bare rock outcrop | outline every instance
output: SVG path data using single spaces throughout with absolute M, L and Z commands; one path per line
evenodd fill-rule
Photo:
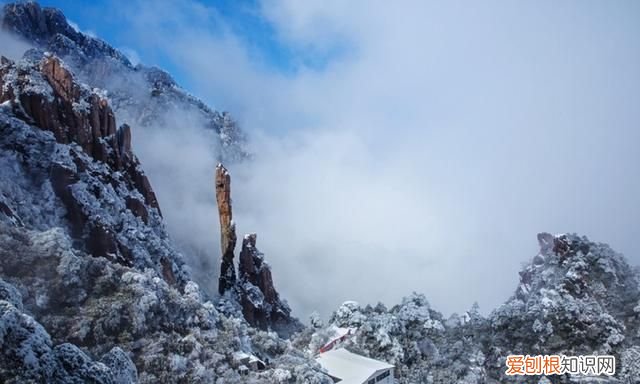
M 279 295 L 274 285 L 270 265 L 264 260 L 264 256 L 256 247 L 257 234 L 248 234 L 243 239 L 238 265 L 238 273 L 237 277 L 234 262 L 234 250 L 237 239 L 232 215 L 231 182 L 230 174 L 222 164 L 217 164 L 215 177 L 216 189 L 216 197 L 219 214 L 221 233 L 221 246 L 222 256 L 219 283 L 219 293 L 223 295 L 228 292 L 235 296 L 241 307 L 242 313 L 247 322 L 253 326 L 265 330 L 274 330 L 280 334 L 286 336 L 301 328 L 299 321 L 291 316 L 291 309 L 285 301 L 280 299 Z
M 221 267 L 219 281 L 219 293 L 222 295 L 231 288 L 235 286 L 236 276 L 234 264 L 234 251 L 237 239 L 232 214 L 232 203 L 230 195 L 231 191 L 231 182 L 229 173 L 221 163 L 216 168 L 215 185 L 220 224 L 221 237 L 220 241 L 222 254 Z
M 130 176 L 131 183 L 144 197 L 146 203 L 152 207 L 159 209 L 156 196 L 147 177 L 141 169 L 139 161 L 131 152 L 131 136 L 130 127 L 125 124 L 116 130 L 115 116 L 106 98 L 77 82 L 72 74 L 56 56 L 49 56 L 42 59 L 38 66 L 30 66 L 24 63 L 14 63 L 6 59 L 0 70 L 0 77 L 4 85 L 0 91 L 0 103 L 7 101 L 11 103 L 15 113 L 25 118 L 43 130 L 51 131 L 58 142 L 64 144 L 75 143 L 96 160 L 104 162 L 117 171 L 123 171 Z
M 129 224 L 112 220 L 103 214 L 95 213 L 97 200 L 106 208 L 122 196 L 124 208 L 147 225 L 151 224 L 151 210 L 155 210 L 155 216 L 161 216 L 158 202 L 154 191 L 137 158 L 132 151 L 130 126 L 124 124 L 117 129 L 115 116 L 104 93 L 80 83 L 58 57 L 46 54 L 39 57 L 33 53 L 34 57 L 14 62 L 3 57 L 0 66 L 0 104 L 25 123 L 51 133 L 56 143 L 69 146 L 66 154 L 48 159 L 47 172 L 48 180 L 54 193 L 65 208 L 65 215 L 72 235 L 92 255 L 105 257 L 126 266 L 132 266 L 136 257 L 132 244 L 125 237 L 134 237 L 133 231 L 124 237 L 122 232 Z M 12 146 L 23 159 L 32 159 L 32 149 L 21 140 L 21 146 Z M 157 260 L 153 266 L 160 270 L 168 269 Z M 119 197 L 114 200 L 108 196 L 115 193 Z M 7 205 L 7 212 L 12 208 Z
M 249 323 L 262 329 L 286 330 L 296 320 L 291 318 L 291 310 L 287 303 L 281 300 L 274 284 L 270 266 L 264 259 L 264 255 L 256 247 L 257 234 L 246 234 L 243 240 L 242 248 L 239 258 L 238 289 L 243 315 Z

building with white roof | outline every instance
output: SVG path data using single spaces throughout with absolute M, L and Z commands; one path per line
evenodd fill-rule
M 321 354 L 316 357 L 316 361 L 326 370 L 336 383 L 345 384 L 393 384 L 393 365 L 380 361 L 355 354 L 350 352 L 343 348 L 338 349 L 331 350 Z

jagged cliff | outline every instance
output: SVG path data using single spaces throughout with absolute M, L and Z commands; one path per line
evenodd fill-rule
M 36 2 L 27 1 L 18 3 L 5 5 L 0 13 L 2 29 L 9 31 L 41 50 L 53 53 L 64 60 L 82 82 L 108 91 L 112 107 L 117 114 L 131 124 L 153 127 L 166 125 L 172 113 L 179 111 L 183 114 L 188 113 L 192 119 L 200 119 L 203 126 L 215 132 L 218 140 L 212 143 L 212 150 L 220 154 L 220 160 L 228 162 L 236 161 L 248 157 L 244 147 L 245 135 L 227 113 L 220 113 L 207 107 L 204 103 L 181 88 L 169 74 L 157 68 L 140 65 L 133 66 L 125 55 L 105 42 L 77 31 L 70 25 L 60 10 L 54 8 L 42 7 Z
M 115 117 L 107 101 L 98 93 L 79 83 L 57 57 L 43 56 L 40 61 L 22 61 L 15 63 L 3 57 L 0 69 L 1 89 L 0 98 L 4 111 L 10 113 L 2 122 L 3 137 L 1 141 L 6 157 L 13 156 L 23 167 L 12 176 L 13 182 L 23 180 L 21 195 L 29 195 L 30 200 L 38 198 L 37 207 L 49 202 L 50 196 L 40 196 L 28 188 L 35 178 L 40 184 L 41 193 L 53 193 L 64 210 L 64 222 L 73 238 L 89 253 L 115 260 L 123 265 L 154 268 L 174 282 L 182 280 L 182 262 L 168 244 L 167 236 L 161 226 L 161 217 L 157 199 L 149 181 L 132 151 L 129 127 L 125 124 L 116 129 Z M 28 216 L 33 207 L 19 205 L 15 187 L 10 183 L 4 183 L 0 188 L 5 199 L 5 205 L 11 212 L 15 212 L 25 226 L 34 226 L 52 218 Z M 24 129 L 16 131 L 15 126 L 32 125 L 45 132 L 52 132 L 50 136 Z M 127 229 L 143 227 L 150 233 L 141 240 L 140 235 Z M 158 251 L 151 254 L 152 248 Z
M 274 329 L 284 336 L 288 336 L 302 328 L 298 320 L 291 316 L 291 310 L 286 301 L 282 300 L 274 285 L 271 268 L 264 258 L 263 254 L 256 248 L 257 234 L 246 234 L 243 239 L 242 247 L 239 257 L 239 271 L 237 288 L 244 317 L 249 323 L 262 329 Z
M 174 245 L 190 263 L 194 278 L 212 296 L 217 292 L 216 279 L 210 279 L 209 269 L 218 267 L 204 256 L 210 251 L 213 240 L 198 240 L 193 237 L 208 220 L 202 215 L 195 215 L 199 220 L 190 220 L 189 210 L 211 203 L 200 199 L 210 194 L 209 184 L 202 182 L 218 161 L 230 164 L 251 158 L 245 150 L 245 135 L 228 113 L 214 110 L 181 88 L 169 74 L 157 68 L 131 64 L 125 55 L 102 40 L 85 34 L 71 26 L 59 10 L 41 6 L 31 0 L 18 3 L 5 5 L 0 12 L 2 30 L 34 47 L 29 54 L 36 62 L 46 52 L 56 55 L 74 75 L 78 82 L 101 90 L 100 98 L 108 102 L 111 112 L 130 128 L 130 136 L 138 142 L 137 154 L 146 164 L 145 169 L 148 176 L 156 178 L 155 192 L 160 199 L 164 199 L 163 214 Z M 198 160 L 185 166 L 184 146 L 196 141 L 198 147 L 192 152 L 198 154 Z
M 0 264 L 0 381 L 8 383 L 38 382 L 55 383 L 89 382 L 106 383 L 146 383 L 243 382 L 248 379 L 258 382 L 279 382 L 283 378 L 299 382 L 328 382 L 310 358 L 288 349 L 287 343 L 276 336 L 250 327 L 238 313 L 220 314 L 191 279 L 183 259 L 165 230 L 158 200 L 136 156 L 130 128 L 120 120 L 102 91 L 83 84 L 68 65 L 56 56 L 33 50 L 16 62 L 3 58 L 0 67 Z M 249 378 L 240 376 L 234 354 L 239 351 L 256 355 L 270 363 L 264 371 L 249 373 Z

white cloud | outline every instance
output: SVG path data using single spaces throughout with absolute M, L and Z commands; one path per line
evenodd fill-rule
M 67 19 L 67 23 L 77 32 L 79 32 L 91 37 L 96 38 L 97 38 L 97 34 L 92 30 L 82 30 L 76 22 L 69 19 Z
M 82 32 L 79 27 L 79 25 L 75 22 L 71 20 L 67 19 L 67 23 L 77 32 Z
M 120 47 L 119 49 L 135 67 L 137 65 L 141 62 L 138 52 L 131 48 L 125 47 Z
M 8 33 L 1 29 L 0 30 L 0 54 L 12 60 L 19 60 L 28 49 L 32 48 L 32 46 L 20 39 L 11 34 Z
M 293 74 L 276 74 L 257 60 L 252 46 L 229 30 L 215 10 L 191 2 L 166 2 L 152 10 L 139 6 L 130 22 L 142 46 L 167 53 L 200 86 L 195 91 L 214 101 L 218 108 L 231 110 L 251 134 L 257 161 L 232 170 L 236 221 L 241 232 L 257 231 L 259 245 L 273 266 L 275 282 L 302 317 L 315 308 L 327 312 L 345 299 L 392 302 L 414 290 L 424 292 L 438 309 L 448 312 L 465 310 L 477 299 L 485 311 L 493 308 L 513 292 L 521 263 L 536 253 L 535 233 L 575 231 L 609 243 L 638 263 L 640 259 L 637 218 L 640 214 L 639 150 L 640 52 L 639 25 L 632 16 L 639 5 L 627 1 L 608 6 L 582 3 L 436 2 L 301 2 L 293 1 L 263 2 L 261 10 L 293 52 L 330 52 L 335 45 L 350 47 L 321 69 L 300 68 Z M 200 191 L 214 190 L 209 176 L 201 174 Z M 210 205 L 211 225 L 215 225 L 215 207 Z M 215 33 L 207 27 L 212 23 L 222 24 Z M 181 209 L 194 209 L 187 201 Z

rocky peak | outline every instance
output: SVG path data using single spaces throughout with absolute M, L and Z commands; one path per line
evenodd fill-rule
M 64 144 L 75 143 L 81 146 L 83 150 L 97 160 L 106 161 L 110 160 L 113 165 L 120 166 L 118 153 L 115 151 L 109 160 L 109 148 L 105 147 L 104 139 L 109 139 L 115 132 L 115 117 L 107 101 L 100 95 L 77 83 L 71 73 L 56 56 L 45 56 L 40 62 L 24 61 L 16 63 L 6 60 L 0 69 L 0 74 L 4 85 L 0 95 L 0 102 L 9 101 L 16 114 L 21 114 L 42 129 L 53 132 L 57 141 Z
M 219 277 L 219 292 L 221 295 L 230 289 L 235 286 L 236 278 L 234 263 L 234 251 L 237 239 L 232 216 L 232 204 L 230 195 L 231 191 L 231 181 L 229 173 L 221 163 L 216 168 L 215 183 L 216 197 L 218 208 L 221 236 L 220 240 L 222 256 L 220 276 Z
M 35 162 L 25 167 L 25 172 L 36 175 L 40 169 L 44 170 L 52 191 L 64 208 L 71 235 L 84 245 L 85 250 L 95 256 L 102 256 L 128 266 L 139 264 L 157 268 L 167 280 L 180 281 L 175 276 L 178 270 L 172 250 L 155 254 L 152 260 L 142 257 L 137 251 L 140 241 L 130 227 L 129 216 L 120 210 L 126 210 L 145 225 L 159 225 L 160 215 L 159 204 L 149 181 L 132 149 L 130 127 L 125 124 L 116 129 L 115 115 L 102 91 L 90 88 L 78 81 L 70 69 L 57 56 L 47 55 L 38 57 L 33 52 L 17 63 L 2 57 L 0 68 L 0 102 L 7 117 L 2 126 L 4 151 L 17 153 L 21 158 Z M 52 137 L 27 140 L 22 136 L 37 134 L 12 121 L 16 118 L 43 132 L 50 132 Z M 15 203 L 7 202 L 3 208 L 4 216 L 14 218 L 14 222 L 21 223 L 20 215 L 25 213 L 17 212 Z M 48 158 L 42 156 L 49 151 L 56 153 Z M 59 145 L 40 144 L 52 140 Z
M 593 298 L 603 300 L 602 304 L 607 304 L 608 297 L 617 293 L 627 295 L 626 288 L 632 288 L 637 285 L 637 273 L 627 263 L 623 257 L 604 244 L 592 242 L 586 238 L 571 234 L 552 235 L 548 233 L 542 233 L 537 236 L 540 247 L 540 251 L 535 255 L 530 264 L 520 272 L 520 284 L 515 296 L 521 300 L 528 300 L 539 295 L 541 291 L 552 289 L 579 299 Z M 634 297 L 639 294 L 634 291 Z
M 125 125 L 116 130 L 115 116 L 106 98 L 101 94 L 78 83 L 69 69 L 65 67 L 61 60 L 54 56 L 46 56 L 38 63 L 24 61 L 15 63 L 5 58 L 0 69 L 0 75 L 3 85 L 0 91 L 0 103 L 8 101 L 17 115 L 23 115 L 27 122 L 32 122 L 40 128 L 52 132 L 58 142 L 64 144 L 75 143 L 96 160 L 104 162 L 117 171 L 123 171 L 131 176 L 131 180 L 150 206 L 159 209 L 156 197 L 147 178 L 141 170 L 137 158 L 131 155 L 131 137 L 130 128 Z
M 57 94 L 65 100 L 70 101 L 75 101 L 79 99 L 81 90 L 74 82 L 73 76 L 62 64 L 59 59 L 52 57 L 46 57 L 41 64 L 41 69 L 46 78 Z
M 219 157 L 221 161 L 241 161 L 249 156 L 244 147 L 246 139 L 242 131 L 229 115 L 212 110 L 200 100 L 181 89 L 172 77 L 162 69 L 141 65 L 133 66 L 124 54 L 100 39 L 85 34 L 72 27 L 59 9 L 42 7 L 35 2 L 23 1 L 5 5 L 0 12 L 0 27 L 34 45 L 39 50 L 51 52 L 64 60 L 80 78 L 83 83 L 109 91 L 112 109 L 119 116 L 127 116 L 130 124 L 153 128 L 165 124 L 164 120 L 168 115 L 183 114 L 200 118 L 204 129 L 213 129 L 217 134 L 217 140 L 214 144 L 220 153 Z
M 31 1 L 16 3 L 5 5 L 3 10 L 4 16 L 2 24 L 3 28 L 23 33 L 24 37 L 37 42 L 41 42 L 46 40 L 58 33 L 69 36 L 73 36 L 77 33 L 68 25 L 64 16 L 59 10 L 52 8 L 41 8 L 37 2 Z
M 543 233 L 538 235 L 540 250 L 520 273 L 520 282 L 514 295 L 504 304 L 492 313 L 489 318 L 492 336 L 490 348 L 488 352 L 490 364 L 502 364 L 505 355 L 526 352 L 530 354 L 562 354 L 569 355 L 592 354 L 613 354 L 620 357 L 629 346 L 637 345 L 640 335 L 640 312 L 637 308 L 640 301 L 639 273 L 629 266 L 623 256 L 613 251 L 608 245 L 590 241 L 585 237 L 569 234 L 554 235 Z
M 291 310 L 287 304 L 281 300 L 273 282 L 270 265 L 264 261 L 264 256 L 256 247 L 257 234 L 246 234 L 243 240 L 242 248 L 239 258 L 239 275 L 238 288 L 244 318 L 251 324 L 264 329 L 272 328 L 277 330 L 286 328 L 292 321 L 290 314 Z
M 86 35 L 78 31 L 71 26 L 62 12 L 56 8 L 42 7 L 35 1 L 25 1 L 8 4 L 3 7 L 1 25 L 4 30 L 10 31 L 28 41 L 42 47 L 54 47 L 57 54 L 61 55 L 74 54 L 75 58 L 84 64 L 99 58 L 112 58 L 126 66 L 132 67 L 130 62 L 124 55 L 101 40 Z
M 150 67 L 145 69 L 144 69 L 143 73 L 146 79 L 149 83 L 153 85 L 153 89 L 158 91 L 162 91 L 168 88 L 176 87 L 177 85 L 175 81 L 170 74 L 156 67 Z
M 238 274 L 236 278 L 236 269 L 234 263 L 234 250 L 236 243 L 235 225 L 232 218 L 231 189 L 230 190 L 231 178 L 229 172 L 222 164 L 217 164 L 215 177 L 216 193 L 221 232 L 221 246 L 222 256 L 219 283 L 219 293 L 223 295 L 227 294 L 237 299 L 241 307 L 243 316 L 249 324 L 265 330 L 272 329 L 283 335 L 288 335 L 302 327 L 298 320 L 290 316 L 291 310 L 286 302 L 280 299 L 279 295 L 274 285 L 270 265 L 264 260 L 264 256 L 256 247 L 257 234 L 248 234 L 244 236 L 238 264 Z

